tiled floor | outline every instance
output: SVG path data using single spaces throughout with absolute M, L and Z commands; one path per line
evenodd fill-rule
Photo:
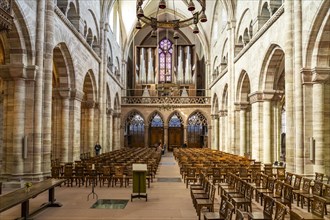
M 98 199 L 120 199 L 129 201 L 124 209 L 95 209 L 90 207 L 96 202 L 96 198 L 90 195 L 88 201 L 86 197 L 91 193 L 92 187 L 68 187 L 64 186 L 56 188 L 56 200 L 64 205 L 59 208 L 48 208 L 33 217 L 36 220 L 66 220 L 70 219 L 79 220 L 104 220 L 108 219 L 129 220 L 197 220 L 197 215 L 192 203 L 189 188 L 187 190 L 183 181 L 177 183 L 177 178 L 180 178 L 179 168 L 171 153 L 167 153 L 162 158 L 155 180 L 147 190 L 148 198 L 147 202 L 143 199 L 134 199 L 132 203 L 130 200 L 132 187 L 101 187 L 97 186 L 94 192 L 98 195 Z M 0 220 L 12 220 L 20 217 L 20 206 L 16 206 L 0 214 Z M 34 210 L 43 203 L 47 201 L 48 193 L 43 193 L 30 201 L 30 210 Z M 261 210 L 260 205 L 254 202 L 252 208 Z M 219 204 L 218 195 L 214 203 Z M 157 178 L 163 178 L 160 180 L 167 180 L 157 182 Z M 330 214 L 324 219 L 330 219 Z M 215 209 L 218 210 L 218 205 Z M 286 219 L 289 219 L 288 214 Z M 292 206 L 296 209 L 295 205 Z

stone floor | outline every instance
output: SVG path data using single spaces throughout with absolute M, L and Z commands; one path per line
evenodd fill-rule
M 147 190 L 148 198 L 147 202 L 143 199 L 135 198 L 132 203 L 130 200 L 132 190 L 131 186 L 126 188 L 124 187 L 95 187 L 95 192 L 98 196 L 98 199 L 120 199 L 129 201 L 124 209 L 97 209 L 91 208 L 96 201 L 96 196 L 90 195 L 88 200 L 88 195 L 91 193 L 92 187 L 68 187 L 64 186 L 56 188 L 56 200 L 64 205 L 59 208 L 48 208 L 34 216 L 34 220 L 65 220 L 69 219 L 84 220 L 103 220 L 107 219 L 130 220 L 194 220 L 198 219 L 196 212 L 192 204 L 189 189 L 186 189 L 185 184 L 181 181 L 179 183 L 177 178 L 180 178 L 179 168 L 171 153 L 166 153 L 162 158 L 155 180 Z M 0 220 L 12 220 L 20 217 L 20 206 L 16 206 L 0 214 Z M 34 210 L 43 203 L 47 201 L 48 193 L 43 193 L 30 201 L 30 210 Z M 254 202 L 253 209 L 261 209 L 260 205 Z M 218 211 L 219 203 L 219 198 L 218 195 L 215 202 L 217 204 L 216 209 Z M 329 219 L 330 214 L 324 219 Z M 5 194 L 9 190 L 4 190 Z M 160 177 L 160 181 L 156 180 Z M 288 214 L 286 219 L 289 219 Z

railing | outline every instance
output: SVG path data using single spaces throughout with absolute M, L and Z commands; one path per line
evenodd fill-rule
M 186 97 L 176 96 L 156 97 L 147 97 L 135 96 L 131 96 L 129 97 L 122 97 L 122 105 L 133 105 L 137 104 L 144 105 L 171 105 L 175 106 L 190 105 L 210 105 L 211 101 L 211 97 L 199 96 L 192 96 Z
M 13 17 L 11 16 L 12 4 L 12 0 L 0 0 L 0 32 L 4 31 L 8 31 L 11 29 L 13 22 Z

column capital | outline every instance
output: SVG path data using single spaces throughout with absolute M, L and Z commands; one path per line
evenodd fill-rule
M 251 92 L 248 96 L 250 99 L 250 104 L 253 104 L 257 102 L 262 102 L 263 100 L 263 93 L 261 91 L 257 91 L 252 93 Z
M 64 99 L 72 97 L 71 94 L 71 89 L 69 88 L 54 88 L 53 91 L 58 93 L 60 97 Z
M 236 108 L 236 110 L 247 110 L 249 108 L 250 104 L 249 102 L 235 102 L 234 104 Z
M 227 116 L 228 112 L 228 110 L 220 110 L 219 113 L 219 117 L 223 117 Z
M 330 68 L 328 67 L 314 67 L 312 70 L 312 82 L 317 83 L 323 83 L 328 84 L 330 81 Z
M 219 115 L 215 114 L 211 114 L 211 118 L 214 120 L 218 119 L 219 117 Z
M 84 92 L 76 89 L 72 89 L 71 92 L 71 98 L 79 101 L 82 101 L 84 96 Z
M 113 115 L 114 110 L 111 108 L 106 108 L 106 114 L 109 115 Z
M 0 65 L 0 77 L 5 80 L 12 80 L 17 78 L 21 78 L 26 79 L 35 80 L 36 74 L 39 68 L 39 67 L 35 65 L 31 65 L 27 66 L 23 64 L 8 64 L 4 65 Z

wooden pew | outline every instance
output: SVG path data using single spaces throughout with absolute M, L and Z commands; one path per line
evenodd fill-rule
M 59 203 L 55 202 L 55 187 L 60 185 L 67 180 L 61 179 L 49 179 L 36 183 L 35 183 L 30 187 L 30 191 L 26 193 L 25 188 L 19 189 L 9 193 L 0 196 L 0 213 L 17 205 L 21 203 L 21 219 L 29 219 L 30 216 L 34 215 L 41 210 L 47 207 L 59 207 L 63 206 Z M 48 190 L 48 202 L 44 203 L 40 208 L 29 214 L 29 200 L 39 195 Z

